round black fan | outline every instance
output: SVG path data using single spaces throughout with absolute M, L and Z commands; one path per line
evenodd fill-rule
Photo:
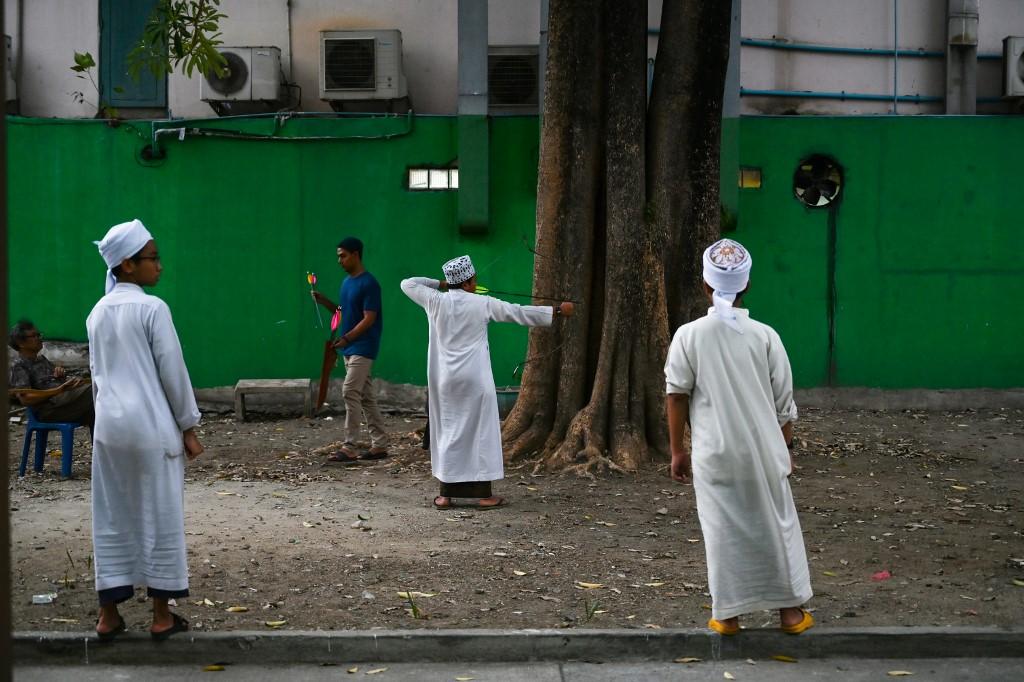
M 802 161 L 798 166 L 794 175 L 793 184 L 794 194 L 801 202 L 810 207 L 825 207 L 837 200 L 840 194 L 842 183 L 842 170 L 834 160 L 822 155 L 814 155 Z
M 229 95 L 238 91 L 244 87 L 248 79 L 249 72 L 245 62 L 238 54 L 224 51 L 220 53 L 225 59 L 227 63 L 223 75 L 218 75 L 212 70 L 206 77 L 211 89 L 223 95 Z

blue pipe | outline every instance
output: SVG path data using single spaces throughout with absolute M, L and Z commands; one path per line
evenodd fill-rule
M 753 97 L 768 97 L 847 100 L 856 101 L 882 101 L 889 102 L 893 100 L 893 96 L 885 94 L 852 93 L 843 91 L 837 92 L 807 91 L 777 90 L 761 90 L 749 89 L 740 87 L 740 96 Z M 944 101 L 944 97 L 917 95 L 899 95 L 897 101 L 915 103 L 938 103 Z M 986 104 L 1001 103 L 1002 99 L 998 97 L 979 97 L 976 102 Z
M 894 99 L 892 95 L 884 94 L 851 93 L 843 91 L 837 92 L 807 91 L 777 90 L 755 90 L 740 87 L 740 96 L 758 97 L 806 98 L 890 102 Z M 944 101 L 943 97 L 916 95 L 900 95 L 895 98 L 900 102 L 925 103 L 940 102 Z
M 941 51 L 918 49 L 897 49 L 833 46 L 802 43 L 794 43 L 776 39 L 768 40 L 741 38 L 741 45 L 760 48 L 835 54 L 850 54 L 864 56 L 937 58 L 945 56 L 945 52 Z M 1002 60 L 1002 53 L 987 53 L 978 55 L 978 60 Z

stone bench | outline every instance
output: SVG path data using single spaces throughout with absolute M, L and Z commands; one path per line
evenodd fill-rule
M 257 380 L 239 380 L 236 384 L 234 390 L 234 403 L 236 420 L 245 422 L 245 396 L 256 394 L 298 394 L 302 396 L 304 401 L 304 415 L 311 418 L 313 405 L 312 384 L 311 379 L 259 379 Z

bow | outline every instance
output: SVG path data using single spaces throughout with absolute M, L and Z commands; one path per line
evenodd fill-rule
M 330 324 L 331 334 L 325 342 L 324 351 L 319 383 L 316 410 L 320 409 L 324 403 L 326 398 L 331 372 L 336 367 L 338 354 L 334 346 L 335 338 L 336 333 L 341 321 L 341 309 L 339 305 L 332 316 Z

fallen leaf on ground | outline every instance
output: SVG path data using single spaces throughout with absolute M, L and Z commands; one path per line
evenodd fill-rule
M 523 576 L 527 575 L 527 573 L 522 571 L 516 570 L 514 570 L 513 573 L 517 576 Z
M 598 583 L 593 583 L 578 581 L 576 581 L 576 587 L 583 589 L 596 589 L 603 588 L 605 585 Z
M 825 576 L 832 577 L 837 577 L 837 574 L 831 571 L 823 571 L 823 575 Z
M 227 612 L 236 613 L 241 613 L 248 612 L 248 607 L 242 606 L 231 606 L 226 609 Z
M 467 676 L 458 676 L 460 677 L 455 677 L 456 682 L 468 682 L 475 679 L 475 678 Z
M 353 674 L 358 672 L 358 667 L 354 667 L 347 669 L 346 673 Z
M 650 583 L 646 583 L 645 586 L 650 587 L 659 587 L 665 585 L 665 583 L 663 582 L 652 582 Z
M 396 593 L 401 598 L 405 599 L 416 598 L 427 598 L 431 597 L 436 596 L 437 593 L 427 593 L 416 591 L 405 591 Z
M 217 672 L 225 670 L 225 666 L 218 664 L 208 665 L 203 667 L 202 672 Z
M 684 657 L 678 658 L 673 660 L 673 662 L 678 663 L 693 663 L 700 662 L 703 660 L 698 657 Z
M 909 676 L 913 675 L 914 673 L 910 671 L 900 670 L 892 670 L 887 673 L 888 676 L 896 677 Z
M 204 598 L 203 603 L 207 606 L 211 606 L 209 607 L 215 606 L 214 602 L 207 598 Z
M 730 680 L 736 680 L 735 676 L 731 673 L 727 671 L 726 670 L 723 674 L 723 678 Z
M 885 570 L 874 573 L 872 576 L 872 581 L 883 581 L 888 579 L 892 577 L 890 572 L 888 570 Z
M 1012 584 L 1019 587 L 1024 587 L 1024 580 L 1016 579 L 1012 579 Z
M 775 661 L 790 663 L 797 663 L 798 661 L 797 659 L 789 656 L 783 655 L 774 655 L 770 657 Z
M 277 628 L 282 626 L 286 624 L 288 620 L 279 620 L 275 621 L 265 621 L 265 625 L 272 628 Z
M 371 675 L 380 673 L 385 671 L 389 669 L 385 667 L 383 668 L 379 668 L 371 670 L 369 670 L 364 674 L 368 675 Z
M 302 524 L 304 527 L 309 528 L 310 528 L 314 527 L 314 524 L 306 521 L 303 521 Z

